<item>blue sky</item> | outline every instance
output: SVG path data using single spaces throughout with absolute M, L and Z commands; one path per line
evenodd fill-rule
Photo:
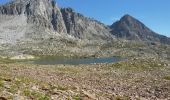
M 108 25 L 109 25 L 116 21 L 117 20 L 119 20 L 123 15 L 128 14 L 138 19 L 151 29 L 156 32 L 167 36 L 170 37 L 170 8 L 169 3 L 170 5 L 170 0 L 56 0 L 59 6 L 62 7 L 70 7 L 74 9 L 77 12 L 81 13 L 86 16 L 94 18 Z M 7 0 L 0 0 L 0 3 L 5 2 L 9 0 Z

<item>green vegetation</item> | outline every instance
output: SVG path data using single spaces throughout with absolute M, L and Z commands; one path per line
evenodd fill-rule
M 0 92 L 3 90 L 4 84 L 2 80 L 0 78 Z
M 29 97 L 33 98 L 37 100 L 50 100 L 49 96 L 45 94 L 35 91 L 31 91 L 27 89 L 28 90 L 24 90 L 23 93 L 23 95 Z
M 170 76 L 167 76 L 163 77 L 163 79 L 168 80 L 170 80 Z
M 113 100 L 131 100 L 130 97 L 117 96 L 116 97 L 115 96 Z
M 36 99 L 39 100 L 50 100 L 49 96 L 47 95 L 43 95 L 45 94 L 38 92 L 35 91 L 31 92 L 31 95 L 29 95 Z
M 28 97 L 31 96 L 31 91 L 29 89 L 25 89 L 24 91 L 23 89 L 23 95 Z
M 2 64 L 6 64 L 19 63 L 30 61 L 37 60 L 39 58 L 37 57 L 34 59 L 19 59 L 21 60 L 17 59 L 15 60 L 9 58 L 9 57 L 7 58 L 0 58 L 0 63 Z
M 70 89 L 67 87 L 61 86 L 57 86 L 58 91 L 59 90 L 63 90 L 64 91 Z
M 82 100 L 80 96 L 73 96 L 72 99 L 75 100 Z
M 0 58 L 0 63 L 5 63 L 6 64 L 11 63 L 15 63 L 15 61 L 13 60 L 8 59 L 10 58 Z
M 12 84 L 8 87 L 10 88 L 6 90 L 11 93 L 15 93 L 14 94 L 18 92 L 19 88 L 19 86 L 15 84 Z

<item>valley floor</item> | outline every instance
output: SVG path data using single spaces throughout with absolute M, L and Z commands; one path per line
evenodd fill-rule
M 16 64 L 18 63 L 12 64 L 0 64 L 0 99 L 5 100 L 11 100 L 9 99 L 18 100 L 132 100 L 130 99 L 137 100 L 155 100 L 157 99 L 166 100 L 170 99 L 170 64 L 154 59 L 132 59 L 112 64 L 107 64 L 85 65 L 36 65 Z

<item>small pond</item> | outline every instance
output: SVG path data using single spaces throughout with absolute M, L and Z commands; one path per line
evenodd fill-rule
M 111 63 L 118 62 L 126 59 L 123 58 L 117 57 L 108 57 L 94 58 L 78 58 L 80 59 L 76 58 L 65 58 L 59 59 L 57 56 L 56 58 L 54 57 L 49 58 L 48 56 L 48 59 L 46 58 L 39 59 L 34 61 L 31 61 L 32 64 L 48 65 L 63 64 L 77 65 L 82 64 L 91 64 L 106 63 Z

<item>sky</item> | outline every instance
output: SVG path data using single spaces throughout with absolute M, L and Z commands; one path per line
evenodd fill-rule
M 80 13 L 84 15 L 85 16 L 93 18 L 107 25 L 111 25 L 114 22 L 120 19 L 123 15 L 128 14 L 136 18 L 142 22 L 151 29 L 156 32 L 163 35 L 170 37 L 170 0 L 56 0 L 59 7 L 70 7 L 74 9 L 75 11 Z M 0 0 L 0 3 L 3 3 L 9 1 L 7 0 Z

